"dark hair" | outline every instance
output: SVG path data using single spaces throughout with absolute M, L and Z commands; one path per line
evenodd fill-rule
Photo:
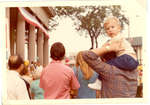
M 117 57 L 116 52 L 112 51 L 110 52 L 104 53 L 101 57 L 102 60 L 104 60 L 108 61 L 112 59 Z
M 53 44 L 50 50 L 51 58 L 55 60 L 62 60 L 64 57 L 65 53 L 65 49 L 62 43 L 58 42 L 57 42 Z
M 34 61 L 31 61 L 31 64 L 34 64 Z
M 14 56 L 10 56 L 9 59 L 8 63 L 9 69 L 15 69 L 15 70 L 19 68 L 21 64 L 24 64 L 24 62 L 22 58 L 20 57 L 22 56 L 16 55 L 12 55 Z

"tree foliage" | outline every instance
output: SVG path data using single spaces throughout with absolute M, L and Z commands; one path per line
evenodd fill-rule
M 58 25 L 57 18 L 65 17 L 69 17 L 74 21 L 75 29 L 76 29 L 78 33 L 79 31 L 80 33 L 85 32 L 87 36 L 88 35 L 89 35 L 91 40 L 91 48 L 89 49 L 93 49 L 94 47 L 94 43 L 96 44 L 96 48 L 98 47 L 98 43 L 97 40 L 99 36 L 104 34 L 105 33 L 103 25 L 104 21 L 105 18 L 111 15 L 114 16 L 118 17 L 119 21 L 120 20 L 122 28 L 124 27 L 124 24 L 129 24 L 129 22 L 128 20 L 123 13 L 120 5 L 113 5 L 111 6 L 85 6 L 75 7 L 67 6 L 61 7 L 63 6 L 59 6 L 52 8 L 54 9 L 56 13 L 56 17 L 50 20 L 50 29 L 56 29 L 54 28 Z

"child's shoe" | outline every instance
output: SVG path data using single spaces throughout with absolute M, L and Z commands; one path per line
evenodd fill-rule
M 101 90 L 101 81 L 99 79 L 95 79 L 97 80 L 93 83 L 89 83 L 88 86 L 90 88 L 96 90 Z

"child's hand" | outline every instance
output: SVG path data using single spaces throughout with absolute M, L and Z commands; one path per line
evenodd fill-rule
M 120 48 L 121 44 L 121 42 L 122 40 L 117 41 L 119 40 L 115 41 L 110 41 L 104 44 L 104 45 L 109 51 L 113 51 L 118 52 Z
M 110 43 L 110 41 L 105 43 L 101 46 L 103 47 L 110 46 L 111 41 Z

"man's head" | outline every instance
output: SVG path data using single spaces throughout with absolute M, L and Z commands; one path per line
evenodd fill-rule
M 21 67 L 21 69 L 24 69 L 24 62 L 23 59 L 21 58 L 21 56 L 18 55 L 14 55 L 9 57 L 8 65 L 10 70 L 16 70 L 19 69 Z M 22 66 L 22 67 L 21 67 Z
M 104 53 L 101 57 L 101 59 L 105 62 L 106 62 L 112 59 L 117 57 L 116 52 L 112 51 L 110 52 Z
M 109 17 L 109 19 L 108 17 L 104 23 L 104 28 L 108 36 L 112 38 L 116 36 L 120 33 L 121 29 L 121 24 L 118 18 L 114 17 Z
M 34 64 L 34 61 L 31 61 L 31 64 Z
M 62 60 L 64 58 L 65 54 L 65 48 L 63 44 L 59 42 L 55 42 L 57 43 L 54 43 L 51 47 L 50 51 L 51 57 L 53 60 Z

